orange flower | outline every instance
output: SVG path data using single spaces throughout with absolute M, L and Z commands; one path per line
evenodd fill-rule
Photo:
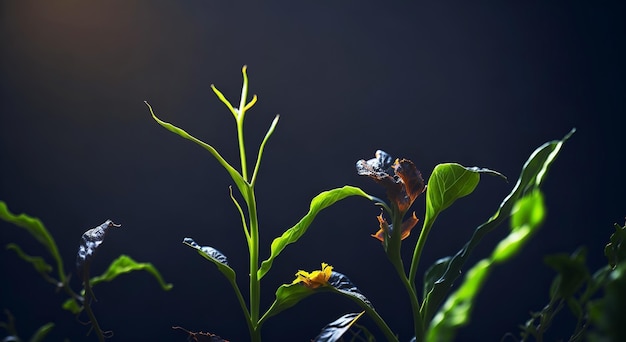
M 310 288 L 314 289 L 328 284 L 328 281 L 332 273 L 333 267 L 325 263 L 321 263 L 321 270 L 316 270 L 309 273 L 300 269 L 296 274 L 296 279 L 291 284 L 301 283 Z
M 385 234 L 391 235 L 392 231 L 392 225 L 389 225 L 381 213 L 377 218 L 379 222 L 380 229 L 376 233 L 371 235 L 373 237 L 383 242 L 385 238 Z M 416 216 L 414 211 L 412 216 L 408 219 L 402 223 L 401 232 L 402 230 L 401 236 L 401 240 L 403 240 L 409 236 L 412 229 L 416 225 L 419 220 Z

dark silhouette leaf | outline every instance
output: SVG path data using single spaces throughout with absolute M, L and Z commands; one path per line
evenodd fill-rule
M 200 255 L 206 259 L 212 262 L 217 266 L 219 271 L 225 275 L 229 281 L 234 282 L 235 278 L 235 271 L 230 267 L 228 265 L 226 256 L 216 249 L 212 247 L 206 246 L 201 246 L 196 243 L 192 238 L 186 237 L 188 238 L 184 238 L 183 243 L 197 250 Z
M 334 321 L 326 325 L 321 331 L 313 340 L 313 342 L 334 342 L 339 340 L 366 311 L 363 311 L 359 313 L 349 313 L 344 315 L 340 317 Z

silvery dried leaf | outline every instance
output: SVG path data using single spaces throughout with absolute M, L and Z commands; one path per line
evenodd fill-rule
M 114 227 L 120 227 L 120 224 L 116 224 L 110 220 L 106 220 L 104 223 L 94 228 L 88 230 L 83 234 L 79 248 L 76 262 L 79 273 L 82 273 L 82 269 L 84 268 L 85 264 L 90 262 L 96 250 L 102 243 L 109 228 Z

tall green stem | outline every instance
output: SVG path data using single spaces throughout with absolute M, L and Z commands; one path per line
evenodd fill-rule
M 420 311 L 420 305 L 415 288 L 412 283 L 407 277 L 402 260 L 400 251 L 401 243 L 401 230 L 404 213 L 400 212 L 394 204 L 393 208 L 392 223 L 393 230 L 391 236 L 391 243 L 388 245 L 387 254 L 390 260 L 398 274 L 401 281 L 405 287 L 410 300 L 413 317 L 414 330 L 416 339 L 418 342 L 423 340 L 424 328 Z

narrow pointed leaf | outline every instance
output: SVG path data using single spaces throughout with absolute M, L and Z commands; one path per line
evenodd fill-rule
M 572 129 L 563 139 L 545 143 L 534 151 L 524 165 L 518 180 L 511 192 L 503 201 L 497 211 L 488 221 L 477 227 L 471 239 L 455 255 L 440 259 L 426 271 L 424 278 L 424 302 L 422 306 L 422 316 L 426 322 L 430 321 L 436 309 L 440 306 L 456 279 L 460 276 L 462 268 L 470 253 L 486 234 L 493 230 L 511 215 L 512 210 L 517 200 L 533 190 L 541 186 L 550 167 L 558 155 L 563 145 L 576 130 Z
M 110 220 L 106 220 L 104 223 L 83 233 L 79 247 L 76 263 L 79 274 L 83 273 L 84 269 L 88 267 L 94 255 L 98 248 L 104 241 L 104 239 L 109 229 L 119 227 L 121 226 Z
M 49 273 L 53 270 L 52 266 L 47 263 L 42 257 L 36 256 L 31 256 L 25 253 L 18 245 L 12 243 L 7 245 L 7 249 L 15 251 L 18 256 L 22 259 L 31 264 L 35 269 L 35 270 L 43 275 L 47 275 Z
M 125 255 L 121 255 L 112 262 L 108 268 L 102 275 L 91 278 L 90 282 L 92 286 L 102 282 L 109 282 L 121 275 L 135 271 L 145 271 L 151 274 L 159 283 L 163 290 L 170 290 L 173 286 L 172 284 L 166 283 L 158 270 L 150 263 L 138 263 L 129 256 Z
M 43 341 L 50 331 L 54 328 L 55 324 L 51 322 L 40 327 L 33 335 L 29 341 L 30 342 L 39 342 Z
M 258 271 L 258 278 L 261 279 L 269 270 L 274 260 L 284 249 L 288 245 L 297 241 L 306 231 L 318 213 L 322 210 L 347 197 L 356 195 L 371 199 L 373 198 L 359 188 L 351 186 L 344 186 L 344 187 L 322 192 L 314 198 L 311 202 L 309 211 L 297 224 L 287 230 L 279 237 L 274 239 L 271 245 L 271 255 L 267 260 L 263 261 Z
M 155 115 L 151 106 L 146 102 L 145 102 L 148 107 L 153 118 L 156 122 L 169 131 L 178 135 L 199 145 L 211 153 L 226 170 L 229 174 L 237 186 L 241 194 L 245 194 L 246 194 L 248 185 L 239 172 L 228 163 L 218 152 L 215 148 L 191 135 L 184 130 L 169 123 L 161 120 Z
M 205 246 L 204 247 L 199 245 L 191 238 L 188 237 L 183 240 L 183 243 L 197 250 L 197 251 L 201 256 L 215 264 L 220 272 L 222 272 L 231 283 L 234 283 L 236 277 L 235 272 L 228 264 L 226 256 L 213 247 Z
M 439 311 L 431 321 L 427 335 L 427 342 L 440 342 L 453 341 L 457 329 L 467 324 L 469 321 L 475 300 L 486 280 L 492 267 L 497 264 L 505 262 L 517 254 L 533 235 L 543 222 L 545 209 L 543 198 L 539 189 L 535 190 L 519 200 L 515 203 L 511 220 L 510 233 L 495 248 L 490 258 L 481 260 L 472 268 L 468 272 L 458 289 L 450 295 Z
M 354 324 L 366 311 L 363 311 L 359 313 L 349 313 L 344 315 L 340 317 L 334 321 L 326 325 L 321 331 L 313 340 L 313 342 L 334 342 L 339 340 Z
M 53 238 L 40 220 L 25 214 L 16 215 L 10 212 L 5 202 L 0 201 L 0 218 L 17 226 L 25 229 L 29 233 L 46 248 L 55 261 L 58 269 L 57 270 L 61 281 L 65 280 L 65 275 L 63 267 L 63 263 L 56 244 Z

